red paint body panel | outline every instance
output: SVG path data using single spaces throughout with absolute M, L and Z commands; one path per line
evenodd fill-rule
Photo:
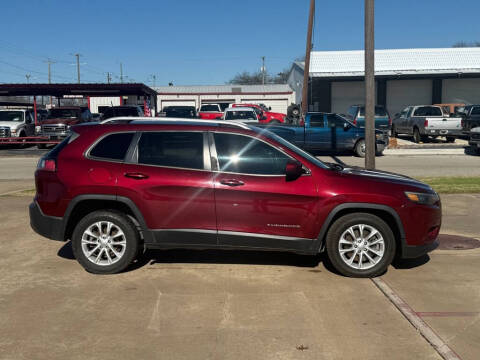
M 199 112 L 199 114 L 198 114 L 200 119 L 213 120 L 215 120 L 220 118 L 223 116 L 223 112 Z

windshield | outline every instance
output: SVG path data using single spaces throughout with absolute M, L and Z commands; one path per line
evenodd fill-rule
M 49 114 L 48 117 L 49 119 L 62 118 L 75 118 L 79 117 L 80 113 L 79 110 L 75 109 L 51 109 Z
M 312 155 L 303 150 L 279 136 L 271 132 L 266 129 L 250 126 L 250 128 L 260 134 L 277 142 L 286 148 L 287 148 L 300 156 L 310 162 L 324 169 L 328 169 L 329 167 L 321 161 Z
M 382 106 L 375 106 L 375 116 L 379 117 L 383 117 L 387 116 L 387 113 L 384 107 Z M 366 108 L 362 107 L 360 109 L 360 115 L 358 116 L 365 116 L 365 109 Z
M 218 105 L 214 104 L 216 105 L 202 105 L 200 109 L 200 111 L 209 112 L 219 112 L 219 108 Z
M 21 111 L 0 111 L 0 121 L 14 121 L 18 122 L 23 121 L 23 112 Z

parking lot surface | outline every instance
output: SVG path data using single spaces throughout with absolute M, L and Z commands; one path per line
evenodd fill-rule
M 0 359 L 106 359 L 129 358 L 206 359 L 440 359 L 437 353 L 369 279 L 351 279 L 334 274 L 321 258 L 281 253 L 210 251 L 148 251 L 144 259 L 123 274 L 108 276 L 95 276 L 84 271 L 74 260 L 69 243 L 50 241 L 38 236 L 29 228 L 27 207 L 32 198 L 27 196 L 9 195 L 0 197 L 3 235 L 0 244 L 0 280 Z M 394 289 L 418 312 L 442 314 L 423 317 L 463 359 L 477 359 L 480 352 L 479 323 L 480 301 L 478 271 L 480 252 L 473 250 L 441 252 L 437 250 L 423 260 L 404 263 L 391 268 L 383 278 Z M 454 231 L 458 229 L 454 211 L 444 220 Z M 480 231 L 478 223 L 472 231 Z M 477 207 L 468 210 L 478 211 Z

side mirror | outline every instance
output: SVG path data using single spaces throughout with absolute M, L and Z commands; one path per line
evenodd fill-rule
M 286 181 L 293 181 L 299 178 L 304 172 L 302 165 L 300 162 L 293 160 L 289 160 L 286 165 L 286 171 L 285 169 L 286 175 Z
M 267 108 L 269 109 L 267 110 L 271 111 L 272 110 L 271 106 Z

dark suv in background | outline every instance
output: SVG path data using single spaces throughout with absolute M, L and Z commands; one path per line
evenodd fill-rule
M 375 128 L 381 130 L 390 130 L 392 123 L 390 116 L 385 107 L 378 105 L 375 108 Z M 357 126 L 361 127 L 365 127 L 365 109 L 364 105 L 352 105 L 348 110 L 346 117 L 351 121 Z
M 427 185 L 407 177 L 378 171 L 369 171 L 322 162 L 278 136 L 264 129 L 224 121 L 166 120 L 133 121 L 126 118 L 124 122 L 95 125 L 87 124 L 73 128 L 71 135 L 40 160 L 35 174 L 36 194 L 30 209 L 31 224 L 34 230 L 45 237 L 62 241 L 71 239 L 74 255 L 83 267 L 93 273 L 116 273 L 125 269 L 143 248 L 158 248 L 281 250 L 312 255 L 325 251 L 336 269 L 346 276 L 367 277 L 383 274 L 395 256 L 406 258 L 419 256 L 434 248 L 441 223 L 441 208 L 439 196 Z
M 143 111 L 140 106 L 132 105 L 121 105 L 119 106 L 114 106 L 103 109 L 102 115 L 101 119 L 104 120 L 115 117 L 144 117 Z

